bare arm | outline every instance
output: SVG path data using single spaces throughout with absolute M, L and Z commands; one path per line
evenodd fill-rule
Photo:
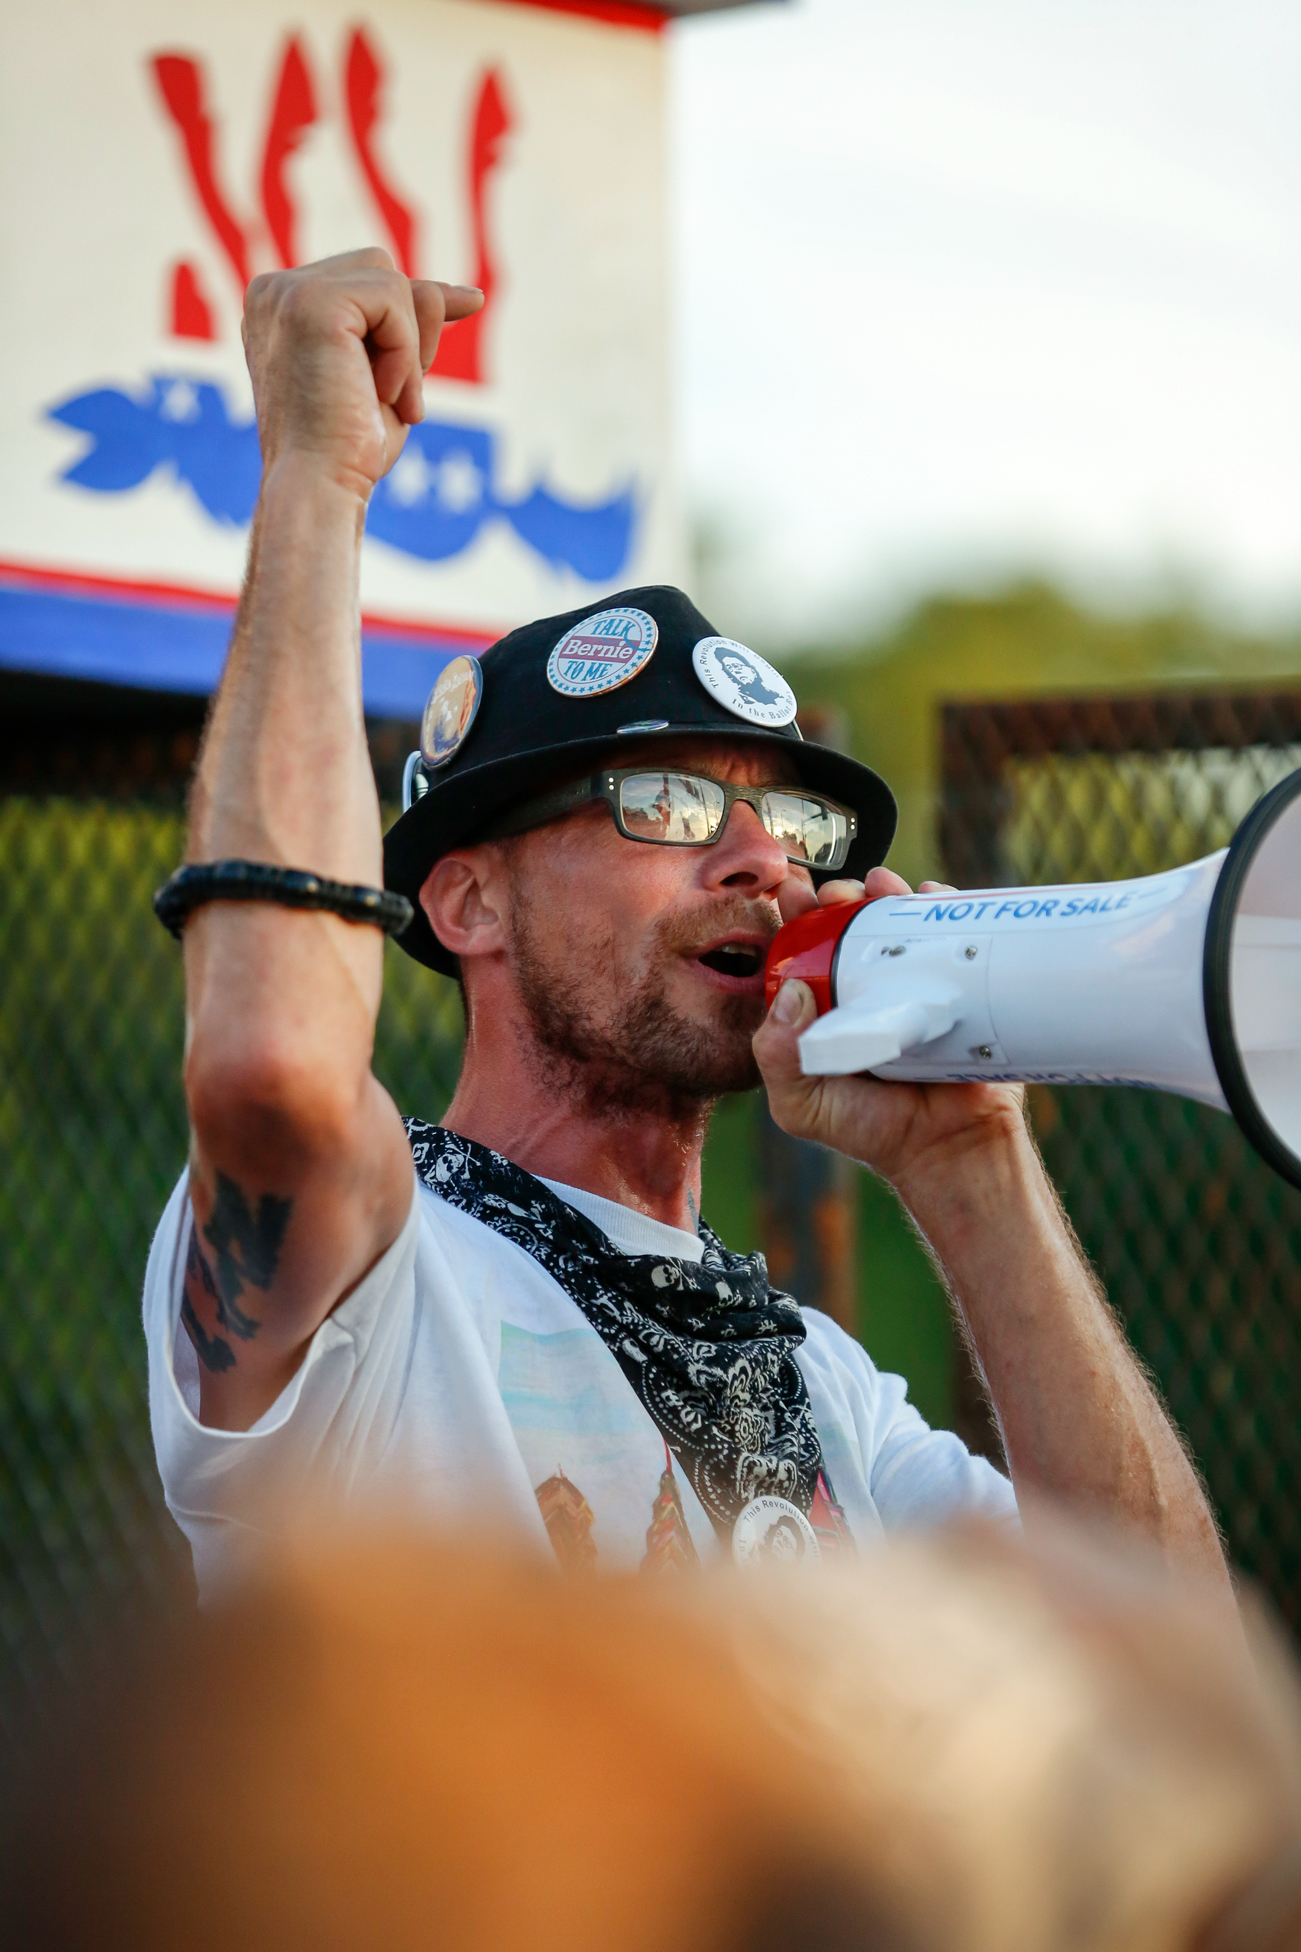
M 265 465 L 246 579 L 227 668 L 204 742 L 193 794 L 187 859 L 238 857 L 310 869 L 345 882 L 382 883 L 381 821 L 366 748 L 360 686 L 359 559 L 367 499 L 421 413 L 421 383 L 444 319 L 477 309 L 477 295 L 400 278 L 383 251 L 367 251 L 253 282 L 246 303 L 245 336 Z M 185 930 L 187 1014 L 185 1084 L 192 1131 L 190 1188 L 195 1220 L 182 1315 L 200 1359 L 202 1420 L 219 1427 L 248 1428 L 297 1369 L 311 1334 L 399 1233 L 411 1198 L 411 1164 L 399 1115 L 369 1068 L 382 981 L 382 935 L 332 916 L 258 903 L 213 903 L 195 912 Z
M 1133 1356 L 1096 1280 L 1085 1265 L 1025 1122 L 1020 1088 L 973 1085 L 918 1086 L 860 1078 L 804 1078 L 799 1071 L 797 1036 L 814 1018 L 813 998 L 804 984 L 787 983 L 754 1043 L 775 1119 L 787 1130 L 832 1146 L 871 1166 L 892 1184 L 929 1243 L 965 1322 L 992 1395 L 1017 1496 L 1040 1495 L 1129 1529 L 1157 1548 L 1172 1569 L 1230 1591 L 1214 1520 L 1184 1450 Z M 904 892 L 900 878 L 876 869 L 867 884 L 870 893 Z M 836 884 L 822 891 L 823 900 L 858 895 L 857 885 Z M 783 997 L 800 1009 L 783 1022 Z

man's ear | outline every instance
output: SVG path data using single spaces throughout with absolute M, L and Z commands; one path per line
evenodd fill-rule
M 437 861 L 420 889 L 419 900 L 436 937 L 450 951 L 462 959 L 496 954 L 506 948 L 508 883 L 498 848 L 487 845 L 448 853 Z

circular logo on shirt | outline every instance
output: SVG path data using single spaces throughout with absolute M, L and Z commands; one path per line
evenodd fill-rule
M 795 1505 L 778 1496 L 763 1496 L 753 1500 L 742 1510 L 733 1527 L 732 1546 L 734 1559 L 742 1566 L 813 1564 L 821 1558 L 820 1546 L 812 1525 Z
M 552 688 L 566 697 L 583 698 L 599 695 L 625 684 L 648 663 L 657 645 L 658 629 L 654 619 L 641 609 L 626 607 L 602 611 L 573 626 L 558 642 L 548 658 L 547 677 Z
M 448 762 L 465 741 L 476 718 L 483 694 L 483 674 L 478 658 L 462 654 L 450 660 L 438 677 L 426 703 L 421 724 L 420 747 L 424 767 L 430 771 Z
M 693 666 L 705 690 L 729 712 L 757 726 L 779 728 L 791 724 L 797 713 L 797 700 L 789 684 L 765 659 L 735 640 L 715 636 L 700 639 L 693 649 Z

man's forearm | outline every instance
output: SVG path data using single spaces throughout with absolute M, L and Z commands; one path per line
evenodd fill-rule
M 1044 1495 L 1131 1528 L 1160 1549 L 1174 1570 L 1223 1583 L 1227 1577 L 1213 1519 L 1184 1450 L 1132 1355 L 1095 1279 L 1082 1260 L 1027 1129 L 974 1136 L 964 1156 L 903 1179 L 897 1189 L 938 1259 L 971 1335 L 999 1420 L 1017 1492 Z
M 365 503 L 296 456 L 270 470 L 259 502 L 245 587 L 226 669 L 199 767 L 191 813 L 190 854 L 197 859 L 244 855 L 308 867 L 343 880 L 376 880 L 380 870 L 380 818 L 366 751 L 360 687 L 359 562 Z

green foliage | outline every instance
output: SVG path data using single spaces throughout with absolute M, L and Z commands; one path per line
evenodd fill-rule
M 1301 641 L 1292 635 L 1270 638 L 1233 634 L 1188 611 L 1131 618 L 1105 617 L 1089 612 L 1043 584 L 1028 582 L 989 597 L 939 596 L 923 603 L 887 633 L 832 656 L 811 646 L 793 673 L 801 698 L 840 704 L 850 716 L 853 753 L 880 772 L 900 800 L 900 825 L 889 863 L 912 882 L 940 872 L 935 820 L 939 785 L 938 704 L 966 699 L 1125 692 L 1203 685 L 1282 685 L 1301 675 Z

